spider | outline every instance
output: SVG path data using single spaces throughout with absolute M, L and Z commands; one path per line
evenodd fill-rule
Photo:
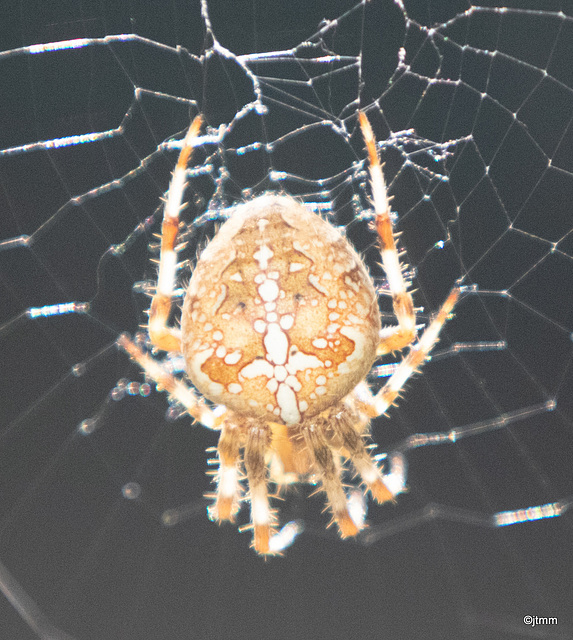
M 169 326 L 177 268 L 177 240 L 189 159 L 202 125 L 201 115 L 194 119 L 185 138 L 165 202 L 157 286 L 149 312 L 149 339 L 155 349 L 183 354 L 191 386 L 169 373 L 160 363 L 123 334 L 117 342 L 154 382 L 182 404 L 190 416 L 207 427 L 219 430 L 217 487 L 210 513 L 216 521 L 233 521 L 241 503 L 243 472 L 248 485 L 254 550 L 263 556 L 274 553 L 270 541 L 277 519 L 269 501 L 269 480 L 281 485 L 311 479 L 319 482 L 342 538 L 356 535 L 361 527 L 351 517 L 341 476 L 348 460 L 377 503 L 395 500 L 393 492 L 384 484 L 384 477 L 366 443 L 371 419 L 384 414 L 397 398 L 407 380 L 425 362 L 460 294 L 456 285 L 417 341 L 415 308 L 403 274 L 392 226 L 389 200 L 370 122 L 362 111 L 358 117 L 369 157 L 370 183 L 381 256 L 398 324 L 382 328 L 375 286 L 360 256 L 334 227 L 290 196 L 267 193 L 239 205 L 199 256 L 186 291 L 179 328 Z M 376 358 L 410 346 L 410 351 L 378 393 L 372 393 L 365 380 Z

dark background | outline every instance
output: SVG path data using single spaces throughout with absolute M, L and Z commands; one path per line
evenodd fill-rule
M 309 201 L 333 202 L 334 219 L 364 253 L 375 279 L 383 285 L 372 236 L 355 213 L 367 205 L 363 144 L 355 129 L 357 99 L 368 111 L 379 140 L 405 128 L 436 142 L 458 140 L 445 160 L 414 152 L 414 138 L 384 149 L 383 155 L 409 263 L 417 269 L 416 304 L 434 311 L 458 277 L 481 291 L 464 296 L 438 350 L 457 342 L 505 340 L 508 349 L 435 359 L 409 386 L 399 406 L 372 426 L 380 451 L 392 450 L 411 434 L 463 430 L 455 444 L 409 450 L 408 492 L 394 506 L 370 507 L 370 527 L 358 540 L 342 542 L 326 525 L 321 496 L 307 498 L 313 488 L 298 487 L 280 504 L 281 521 L 303 520 L 305 531 L 283 557 L 262 561 L 249 548 L 249 533 L 213 525 L 206 516 L 206 448 L 216 444 L 216 435 L 184 418 L 170 420 L 163 394 L 112 400 L 109 393 L 121 378 L 142 382 L 141 374 L 113 345 L 121 331 L 135 332 L 149 303 L 132 285 L 155 277 L 148 246 L 159 227 L 159 208 L 177 152 L 157 149 L 163 140 L 180 136 L 199 110 L 212 128 L 226 123 L 253 98 L 252 84 L 237 59 L 215 49 L 196 2 L 29 2 L 0 6 L 1 150 L 54 138 L 122 127 L 119 135 L 90 145 L 0 155 L 0 240 L 28 234 L 30 246 L 0 251 L 0 560 L 53 624 L 78 640 L 218 638 L 453 639 L 573 638 L 573 594 L 570 503 L 572 499 L 571 340 L 573 309 L 571 129 L 573 20 L 568 2 L 514 2 L 511 6 L 532 11 L 504 14 L 487 9 L 461 16 L 471 5 L 462 1 L 405 1 L 406 15 L 392 2 L 208 2 L 213 31 L 222 47 L 237 55 L 297 48 L 295 57 L 249 67 L 261 79 L 267 113 L 240 119 L 219 145 L 197 150 L 196 162 L 213 164 L 213 174 L 196 178 L 189 188 L 190 257 L 212 232 L 218 209 L 249 195 L 280 187 Z M 33 55 L 12 51 L 33 44 L 132 32 L 148 39 Z M 565 505 L 562 517 L 500 528 L 493 527 L 493 514 L 557 501 Z M 27 308 L 70 301 L 90 302 L 90 313 L 32 320 L 23 315 Z M 0 638 L 37 638 L 5 598 L 0 600 Z M 162 525 L 161 514 L 184 504 L 186 516 L 175 527 Z M 558 617 L 558 626 L 524 626 L 525 615 Z M 304 61 L 331 51 L 350 60 L 317 65 Z M 124 500 L 121 487 L 136 481 L 142 492 L 137 500 Z M 234 149 L 258 140 L 273 147 L 238 155 Z M 279 186 L 270 179 L 272 169 L 291 174 Z M 96 430 L 83 437 L 76 428 L 88 418 Z M 397 68 L 399 47 L 405 47 L 408 69 Z M 347 138 L 324 124 L 327 120 L 346 127 Z M 324 20 L 338 20 L 317 37 Z M 349 59 L 362 53 L 361 70 Z M 436 36 L 426 29 L 442 24 Z

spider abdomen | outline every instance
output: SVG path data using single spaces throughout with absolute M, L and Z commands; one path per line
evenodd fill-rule
M 367 374 L 375 360 L 380 328 L 379 312 L 374 287 L 360 258 L 345 238 L 333 227 L 292 198 L 285 196 L 263 195 L 237 208 L 199 257 L 188 288 L 182 312 L 182 347 L 189 377 L 200 392 L 211 400 L 237 412 L 285 424 L 295 424 L 331 406 L 350 392 Z

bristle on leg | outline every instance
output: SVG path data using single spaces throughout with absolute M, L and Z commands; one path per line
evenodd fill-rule
M 336 464 L 333 454 L 327 442 L 314 425 L 303 431 L 309 448 L 313 455 L 317 474 L 320 478 L 322 486 L 327 496 L 329 506 L 334 522 L 337 524 L 341 538 L 355 536 L 360 530 L 349 513 L 347 499 L 340 476 L 340 471 Z
M 342 453 L 348 457 L 357 472 L 375 500 L 379 503 L 394 501 L 394 496 L 384 483 L 382 474 L 376 463 L 369 453 L 362 437 L 356 430 L 352 422 L 354 416 L 350 414 L 342 414 L 332 421 L 332 434 L 331 438 L 334 445 L 338 444 Z
M 213 517 L 220 521 L 227 520 L 233 520 L 238 510 L 240 495 L 239 468 L 241 441 L 240 431 L 236 425 L 225 423 L 222 427 L 218 445 L 219 469 L 217 475 L 217 494 L 216 501 L 212 509 Z
M 423 365 L 431 351 L 437 342 L 442 328 L 452 312 L 460 294 L 459 288 L 454 287 L 438 312 L 423 332 L 418 342 L 405 357 L 385 384 L 374 397 L 372 402 L 377 415 L 382 415 L 397 399 L 405 384 L 410 378 Z
M 253 544 L 257 553 L 264 555 L 272 554 L 270 543 L 274 518 L 269 504 L 268 489 L 268 472 L 265 459 L 265 455 L 270 444 L 270 431 L 267 425 L 257 424 L 250 427 L 245 448 L 244 461 L 250 491 L 251 509 L 251 516 L 254 532 Z

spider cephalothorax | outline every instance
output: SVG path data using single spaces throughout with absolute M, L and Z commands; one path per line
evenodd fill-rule
M 388 197 L 372 131 L 364 114 L 358 114 L 369 154 L 372 193 L 381 254 L 398 324 L 381 329 L 376 291 L 362 260 L 339 231 L 290 196 L 266 194 L 238 206 L 199 257 L 185 295 L 180 330 L 168 326 L 176 275 L 176 242 L 188 159 L 201 125 L 200 117 L 195 119 L 184 142 L 165 205 L 158 286 L 150 310 L 149 338 L 155 347 L 184 354 L 187 374 L 196 389 L 216 406 L 211 409 L 193 389 L 167 372 L 125 336 L 118 341 L 145 372 L 185 406 L 189 414 L 206 426 L 219 430 L 217 488 L 211 514 L 217 520 L 233 520 L 241 501 L 241 465 L 246 470 L 255 548 L 261 554 L 272 553 L 270 538 L 276 521 L 267 496 L 269 477 L 278 484 L 316 478 L 324 489 L 333 517 L 343 538 L 358 533 L 360 526 L 351 518 L 341 478 L 344 460 L 348 460 L 378 503 L 394 499 L 364 441 L 371 419 L 386 412 L 410 376 L 421 366 L 434 344 L 460 293 L 455 287 L 417 342 L 414 305 L 403 276 L 393 234 Z M 414 344 L 386 384 L 374 395 L 364 381 L 376 357 Z

